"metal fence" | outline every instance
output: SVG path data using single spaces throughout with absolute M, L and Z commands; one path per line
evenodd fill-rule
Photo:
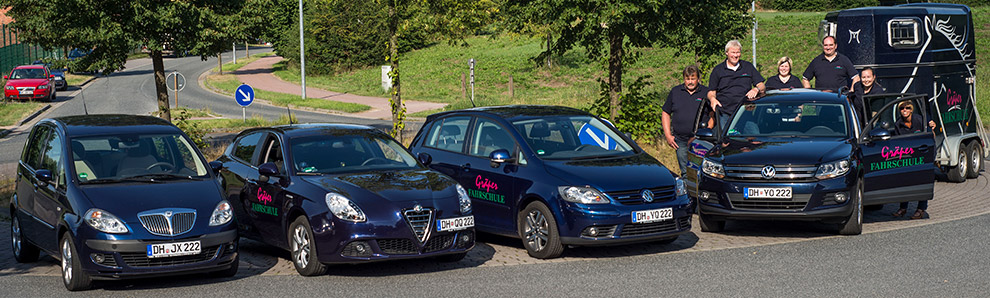
M 34 61 L 44 58 L 52 57 L 50 58 L 65 57 L 64 50 L 55 50 L 47 51 L 38 46 L 25 44 L 19 42 L 16 31 L 10 28 L 9 24 L 2 24 L 0 27 L 0 73 L 6 74 L 15 67 L 21 65 L 30 64 Z

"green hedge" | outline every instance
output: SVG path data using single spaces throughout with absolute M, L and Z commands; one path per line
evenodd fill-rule
M 762 0 L 757 2 L 758 6 L 763 9 L 785 11 L 832 11 L 859 7 L 896 5 L 911 2 L 928 2 L 926 1 L 894 0 Z M 990 0 L 934 0 L 934 2 L 964 4 L 971 7 L 980 6 L 984 6 L 990 4 Z

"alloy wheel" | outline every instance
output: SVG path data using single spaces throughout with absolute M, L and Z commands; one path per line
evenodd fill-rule
M 299 225 L 295 229 L 293 233 L 292 249 L 293 259 L 297 263 L 298 267 L 303 268 L 307 267 L 309 261 L 310 247 L 310 237 L 304 226 Z
M 548 223 L 544 214 L 538 210 L 533 210 L 526 216 L 526 228 L 524 232 L 527 243 L 531 247 L 536 251 L 540 251 L 544 249 L 549 239 Z
M 70 284 L 72 280 L 72 261 L 71 243 L 67 237 L 63 239 L 62 248 L 62 263 L 61 261 L 62 269 L 62 273 L 64 280 L 66 284 Z
M 22 251 L 21 229 L 19 225 L 19 220 L 15 215 L 11 227 L 11 238 L 13 251 L 15 255 L 21 255 Z
M 961 149 L 960 148 L 959 157 L 959 161 L 958 163 L 959 171 L 964 177 L 962 178 L 965 178 L 965 176 L 968 171 L 968 163 L 966 160 L 966 154 L 965 150 Z

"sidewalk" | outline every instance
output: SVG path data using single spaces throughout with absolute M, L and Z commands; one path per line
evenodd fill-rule
M 259 59 L 242 67 L 234 73 L 240 81 L 257 89 L 288 94 L 301 95 L 301 85 L 282 80 L 273 74 L 273 65 L 284 58 L 276 56 L 271 56 Z M 307 87 L 307 97 L 368 105 L 371 109 L 364 112 L 349 114 L 349 116 L 372 119 L 391 119 L 389 98 L 362 96 L 335 92 L 311 87 Z M 402 100 L 407 110 L 407 115 L 422 111 L 440 109 L 448 104 L 406 100 Z

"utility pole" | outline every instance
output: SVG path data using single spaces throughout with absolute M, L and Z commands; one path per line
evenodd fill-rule
M 758 23 L 756 19 L 755 12 L 755 1 L 752 1 L 752 5 L 751 7 L 754 20 L 754 25 L 752 31 L 752 53 L 753 57 L 751 62 L 755 66 L 757 65 L 756 58 L 757 43 L 757 39 L 756 35 Z
M 305 63 L 304 36 L 303 19 L 303 0 L 299 0 L 299 26 L 300 48 L 300 56 L 301 78 L 301 97 L 304 101 L 306 98 L 306 86 Z

